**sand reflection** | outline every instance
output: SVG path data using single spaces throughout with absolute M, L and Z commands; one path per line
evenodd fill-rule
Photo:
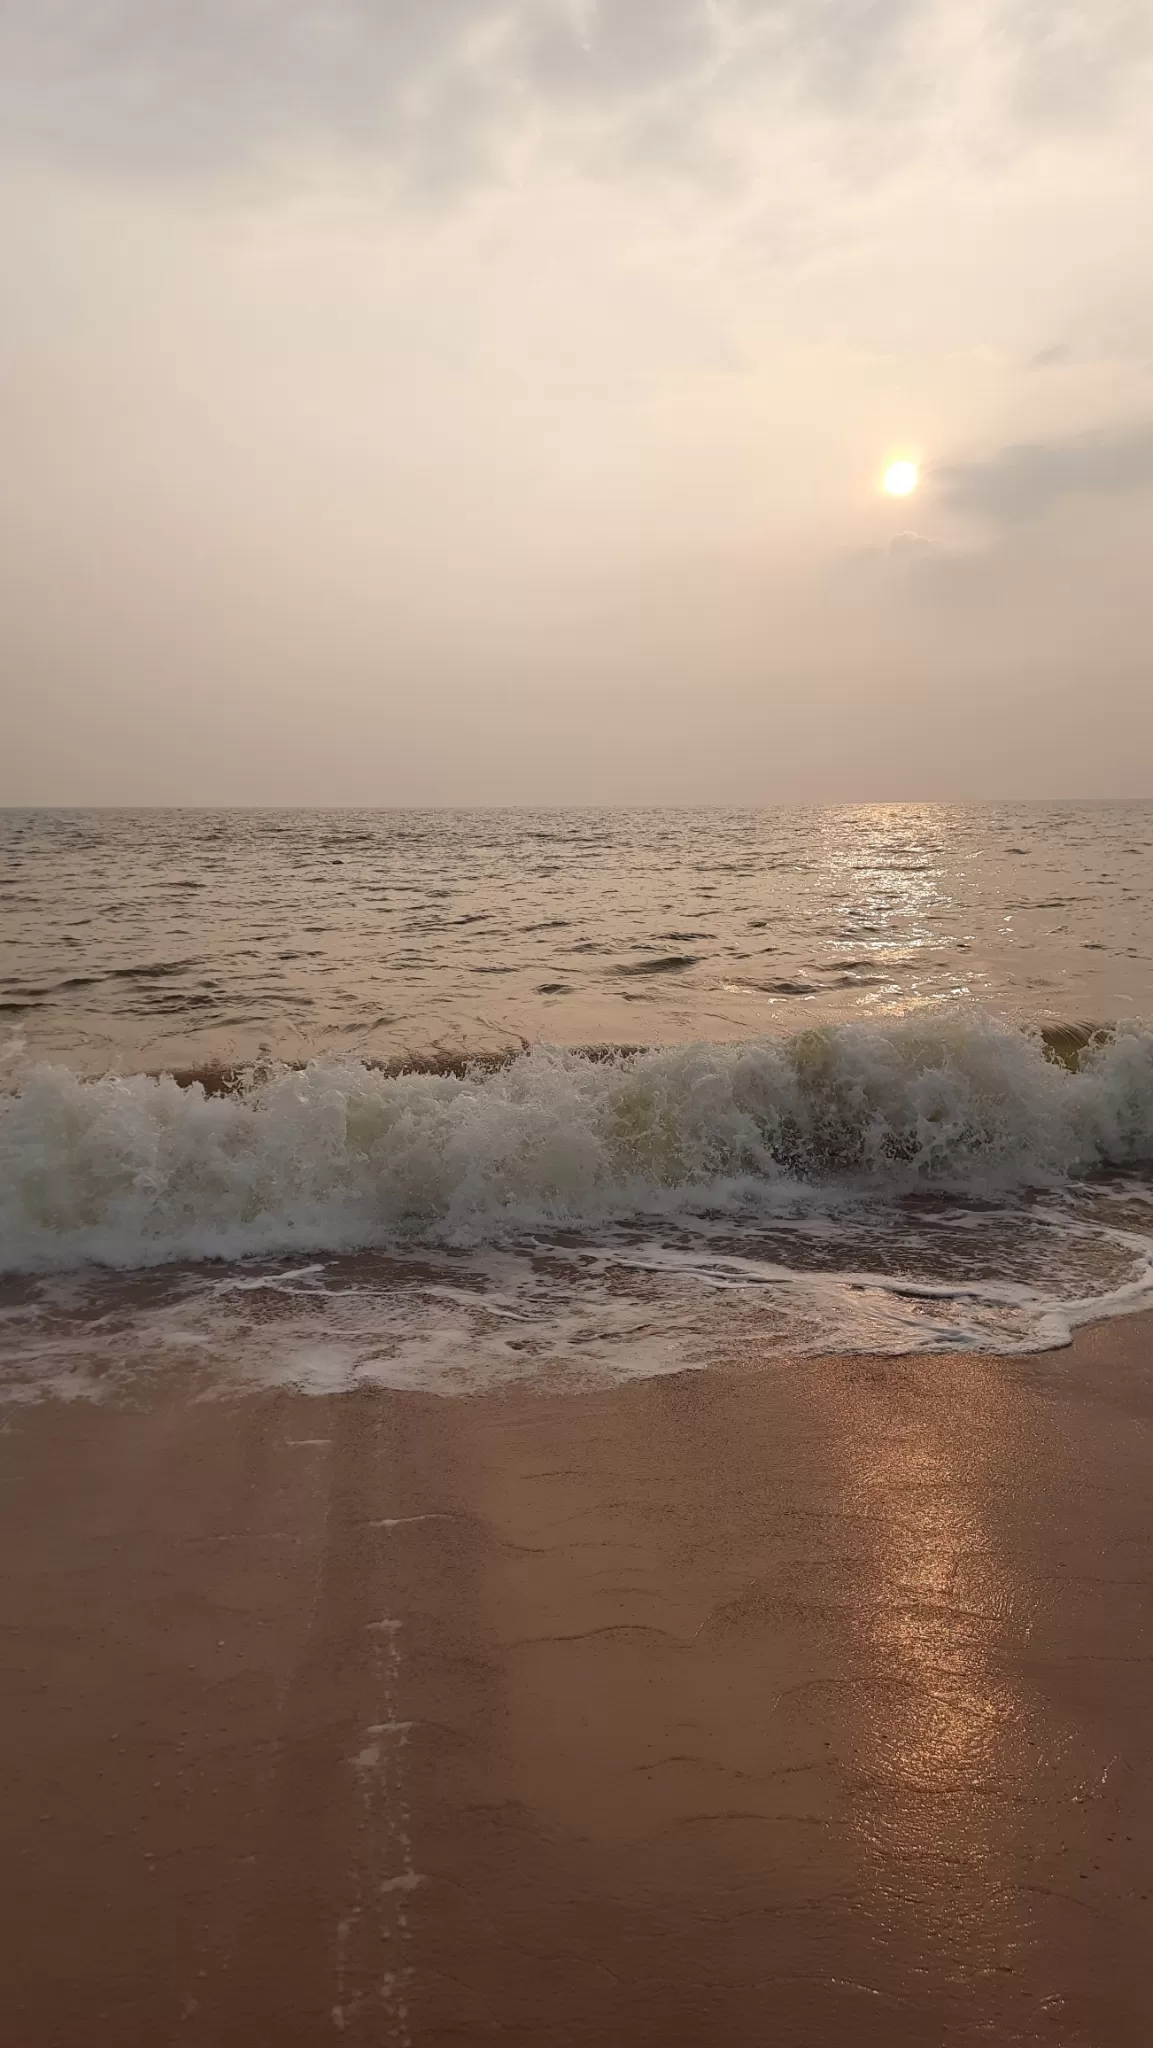
M 861 1786 L 856 1822 L 864 1842 L 924 1894 L 925 1923 L 942 1935 L 961 1916 L 971 1944 L 983 1922 L 989 1948 L 1006 1939 L 1002 1905 L 993 1903 L 999 1880 L 1009 1880 L 1013 1834 L 1003 1810 L 1021 1802 L 1029 1772 L 1028 1707 L 1005 1650 L 1010 1623 L 1015 1641 L 1027 1632 L 1029 1597 L 997 1539 L 998 1499 L 1012 1485 L 1017 1449 L 996 1367 L 958 1361 L 942 1369 L 955 1383 L 953 1400 L 902 1401 L 899 1425 L 887 1403 L 884 1428 L 860 1431 L 846 1443 L 848 1512 L 860 1521 L 869 1556 L 856 1628 L 872 1699 L 859 1733 Z

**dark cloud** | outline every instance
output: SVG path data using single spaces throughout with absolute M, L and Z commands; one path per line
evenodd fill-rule
M 1118 495 L 1153 489 L 1153 422 L 1081 434 L 1064 440 L 1013 444 L 986 461 L 952 465 L 936 470 L 934 481 L 945 503 L 953 510 L 1008 526 L 1037 519 L 1063 500 L 1085 495 Z
M 449 184 L 494 172 L 515 140 L 590 121 L 612 129 L 617 163 L 641 162 L 650 136 L 657 161 L 673 159 L 670 137 L 680 127 L 686 163 L 708 159 L 719 117 L 732 105 L 771 125 L 799 106 L 835 117 L 837 146 L 851 151 L 853 123 L 914 150 L 925 109 L 949 112 L 962 84 L 940 64 L 938 29 L 950 19 L 954 0 L 0 0 L 0 117 L 8 147 L 108 159 L 145 170 L 221 168 L 327 140 L 370 150 L 402 174 Z M 1006 0 L 995 41 L 1013 73 L 1009 94 L 1031 118 L 1101 113 L 1117 78 L 1131 78 L 1143 50 L 1144 1 L 1096 0 L 1092 13 L 1070 0 Z
M 0 0 L 0 106 L 8 136 L 48 151 L 98 153 L 149 167 L 210 166 L 288 143 L 331 138 L 384 148 L 400 158 L 421 155 L 434 135 L 446 165 L 473 157 L 477 130 L 485 126 L 484 37 L 499 35 L 511 9 L 499 0 L 242 0 L 43 0 L 34 8 L 19 0 Z
M 1074 128 L 1107 120 L 1125 98 L 1141 91 L 1143 69 L 1153 50 L 1153 20 L 1147 0 L 1006 0 L 1002 15 L 1003 34 L 1015 56 L 1014 114 L 1030 124 Z
M 1033 371 L 1066 366 L 1074 360 L 1072 351 L 1067 344 L 1055 344 L 1040 350 L 1030 358 L 1027 367 Z
M 515 45 L 518 62 L 537 87 L 550 94 L 601 99 L 641 93 L 696 74 L 719 59 L 718 16 L 697 0 L 630 0 L 628 7 L 594 2 L 590 5 L 526 5 L 517 10 Z
M 756 83 L 799 84 L 811 99 L 847 104 L 862 93 L 902 43 L 908 30 L 933 10 L 922 0 L 584 0 L 531 2 L 518 10 L 518 28 L 531 76 L 542 88 L 600 98 L 647 93 L 679 82 L 731 91 Z

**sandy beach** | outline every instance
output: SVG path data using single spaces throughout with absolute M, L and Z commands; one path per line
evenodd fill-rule
M 1147 247 L 1153 172 L 1153 11 L 1138 0 L 327 0 L 0 0 L 0 225 L 6 256 L 0 663 L 0 2048 L 1153 2048 L 1153 325 Z
M 349 2042 L 585 2044 L 1038 2042 L 1136 2048 L 1153 2030 L 1146 1948 L 1153 1926 L 1148 1849 L 1153 1814 L 1152 1317 L 1091 1328 L 1069 1350 L 1017 1361 L 971 1357 L 756 1362 L 579 1393 L 525 1387 L 459 1400 L 372 1390 L 323 1399 L 279 1392 L 187 1405 L 178 1389 L 145 1407 L 51 1402 L 8 1410 L 0 1445 L 3 1529 L 4 2039 L 16 2048 L 223 2048 Z

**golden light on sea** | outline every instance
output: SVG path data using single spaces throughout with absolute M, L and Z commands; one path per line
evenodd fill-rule
M 884 473 L 883 488 L 890 495 L 901 497 L 911 494 L 917 487 L 919 480 L 919 466 L 911 460 L 902 458 L 891 462 Z

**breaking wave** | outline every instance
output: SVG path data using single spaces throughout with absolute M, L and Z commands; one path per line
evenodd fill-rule
M 438 1072 L 385 1072 L 359 1062 L 319 1058 L 300 1070 L 252 1071 L 221 1092 L 161 1075 L 81 1079 L 62 1067 L 38 1066 L 0 1104 L 0 1267 L 12 1273 L 95 1263 L 127 1269 L 167 1261 L 414 1243 L 481 1245 L 524 1230 L 582 1230 L 613 1222 L 724 1213 L 768 1216 L 786 1204 L 895 1199 L 921 1188 L 990 1199 L 1109 1168 L 1141 1169 L 1153 1163 L 1153 1031 L 1026 1033 L 971 1018 L 881 1025 L 842 1024 L 774 1040 L 601 1054 L 536 1047 L 502 1064 Z

